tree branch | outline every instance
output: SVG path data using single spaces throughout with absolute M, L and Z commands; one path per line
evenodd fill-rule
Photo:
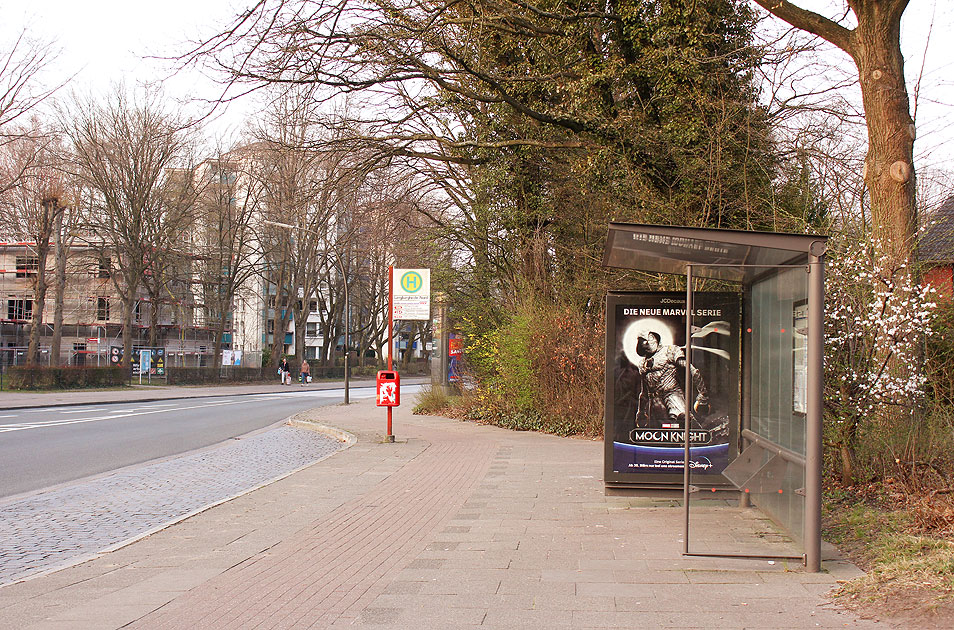
M 851 42 L 850 38 L 852 31 L 840 25 L 832 20 L 812 11 L 801 8 L 786 0 L 754 0 L 755 3 L 770 13 L 795 27 L 823 38 L 851 55 Z

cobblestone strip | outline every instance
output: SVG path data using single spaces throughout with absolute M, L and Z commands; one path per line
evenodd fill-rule
M 168 524 L 196 511 L 229 498 L 333 454 L 341 445 L 340 441 L 307 429 L 282 427 L 229 442 L 219 447 L 113 473 L 0 505 L 0 587 L 35 574 L 70 565 Z
M 288 540 L 230 570 L 132 625 L 136 628 L 256 628 L 327 627 L 339 619 L 355 619 L 366 605 L 383 592 L 387 585 L 423 549 L 440 525 L 456 513 L 485 473 L 497 446 L 491 442 L 440 441 L 434 434 L 427 435 L 433 445 L 399 471 L 382 481 L 374 491 L 347 503 Z

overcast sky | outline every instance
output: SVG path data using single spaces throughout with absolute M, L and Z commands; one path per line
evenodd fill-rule
M 215 33 L 217 25 L 228 19 L 251 0 L 163 0 L 151 2 L 108 0 L 33 0 L 29 3 L 0 0 L 0 36 L 6 41 L 25 26 L 33 36 L 53 43 L 62 52 L 48 81 L 60 80 L 76 74 L 69 88 L 82 92 L 90 90 L 107 91 L 111 83 L 123 80 L 128 83 L 160 78 L 168 75 L 168 66 L 142 57 L 149 55 L 167 56 L 182 52 L 188 40 Z M 919 168 L 931 166 L 954 170 L 954 17 L 954 3 L 950 0 L 911 0 L 903 22 L 902 43 L 913 100 L 914 82 L 924 65 L 917 115 Z M 178 76 L 165 83 L 165 94 L 175 98 L 196 96 L 213 98 L 216 94 L 214 85 L 195 76 Z M 217 123 L 218 128 L 237 126 L 246 110 L 234 108 Z M 795 0 L 807 9 L 844 5 L 842 0 Z M 847 57 L 840 54 L 838 63 L 852 65 Z M 826 13 L 833 16 L 838 13 L 828 8 Z

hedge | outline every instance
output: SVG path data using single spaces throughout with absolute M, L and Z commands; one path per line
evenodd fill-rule
M 118 366 L 97 367 L 91 366 L 48 367 L 44 366 L 28 367 L 24 366 L 9 366 L 7 373 L 8 385 L 9 389 L 29 390 L 52 389 L 70 389 L 125 386 L 128 381 L 127 372 Z
M 166 382 L 170 385 L 199 384 L 230 382 L 258 382 L 264 380 L 262 367 L 226 367 L 222 369 L 211 367 L 166 367 Z

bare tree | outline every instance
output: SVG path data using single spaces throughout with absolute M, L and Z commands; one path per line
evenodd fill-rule
M 12 44 L 0 50 L 0 146 L 29 134 L 36 127 L 27 120 L 40 104 L 52 95 L 61 85 L 46 89 L 40 80 L 43 72 L 57 56 L 50 44 L 34 39 L 25 30 L 19 32 Z M 16 184 L 33 164 L 34 160 L 21 160 L 18 170 L 6 170 L 0 182 L 0 192 Z
M 98 238 L 92 242 L 101 248 L 103 256 L 108 256 L 118 272 L 111 275 L 114 287 L 122 302 L 123 365 L 128 367 L 133 349 L 133 319 L 138 294 L 146 274 L 160 273 L 162 264 L 155 253 L 170 249 L 184 236 L 185 227 L 179 220 L 184 214 L 182 206 L 168 203 L 169 191 L 163 184 L 176 184 L 170 179 L 186 145 L 186 125 L 173 114 L 163 109 L 159 93 L 147 92 L 137 97 L 118 86 L 104 104 L 90 100 L 75 103 L 75 114 L 62 116 L 74 149 L 77 173 L 93 193 L 92 210 L 86 218 L 88 230 Z M 179 177 L 180 182 L 191 184 L 191 178 Z
M 26 364 L 37 365 L 47 291 L 51 283 L 47 268 L 53 242 L 62 226 L 62 216 L 69 201 L 68 181 L 62 168 L 62 153 L 58 136 L 34 124 L 28 132 L 0 147 L 7 158 L 3 162 L 2 176 L 14 176 L 18 184 L 0 195 L 0 207 L 4 209 L 0 225 L 11 234 L 33 243 L 27 266 L 33 290 L 33 304 Z
M 205 161 L 197 169 L 196 178 L 199 191 L 196 215 L 196 252 L 198 260 L 198 278 L 202 285 L 205 305 L 210 314 L 209 319 L 215 330 L 213 365 L 218 368 L 221 364 L 223 339 L 237 294 L 260 272 L 260 252 L 255 220 L 263 209 L 261 184 L 251 173 L 258 166 L 255 151 L 246 146 L 239 146 L 231 151 L 219 150 L 216 156 Z

